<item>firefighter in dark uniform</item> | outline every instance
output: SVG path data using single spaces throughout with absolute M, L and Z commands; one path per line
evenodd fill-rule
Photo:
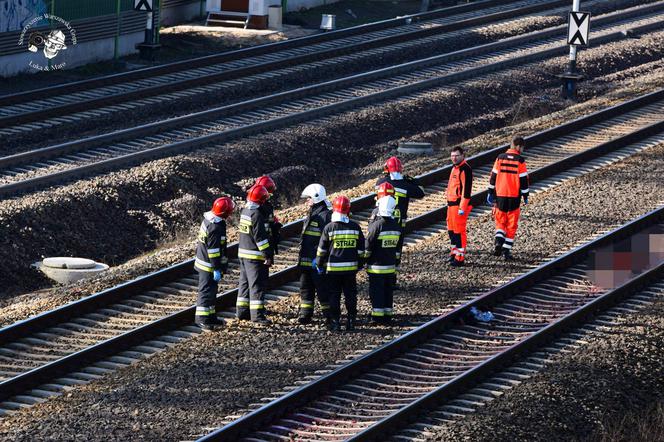
M 520 212 L 521 198 L 524 204 L 528 204 L 529 188 L 529 181 L 527 169 L 524 159 L 521 155 L 525 147 L 525 140 L 519 136 L 515 136 L 511 142 L 511 146 L 506 152 L 499 155 L 496 160 L 491 174 L 487 198 L 487 202 L 495 207 L 493 211 L 496 226 L 494 255 L 499 257 L 502 253 L 507 261 L 513 259 L 511 253 L 517 229 Z
M 333 202 L 333 212 L 330 223 L 324 227 L 318 246 L 316 259 L 313 264 L 319 273 L 327 273 L 326 279 L 329 292 L 331 320 L 329 326 L 330 330 L 336 331 L 340 330 L 340 301 L 342 290 L 344 294 L 346 310 L 348 314 L 346 326 L 347 330 L 354 330 L 357 311 L 357 287 L 356 274 L 363 264 L 365 241 L 364 236 L 359 225 L 349 219 L 350 207 L 350 200 L 344 196 L 338 196 Z
M 330 308 L 326 285 L 324 281 L 324 275 L 320 275 L 312 266 L 323 229 L 331 220 L 330 204 L 326 197 L 325 188 L 319 184 L 310 184 L 302 191 L 301 198 L 307 198 L 310 206 L 308 215 L 304 222 L 300 243 L 298 265 L 301 271 L 300 282 L 300 295 L 301 299 L 298 318 L 299 323 L 304 324 L 310 323 L 313 315 L 315 298 L 317 292 L 322 314 L 328 323 L 330 319 Z
M 226 252 L 227 243 L 226 234 L 226 224 L 225 219 L 231 215 L 236 206 L 230 197 L 221 197 L 214 201 L 211 211 L 205 213 L 198 232 L 195 262 L 194 266 L 197 271 L 199 282 L 195 316 L 195 323 L 204 331 L 211 331 L 222 323 L 217 319 L 215 307 L 218 284 L 228 267 L 228 260 Z
M 270 244 L 275 255 L 278 254 L 278 245 L 280 241 L 280 232 L 282 225 L 274 213 L 274 208 L 271 202 L 268 200 L 259 208 L 267 221 L 266 229 L 270 235 Z M 263 175 L 256 180 L 255 185 L 261 185 L 266 188 L 271 198 L 277 189 L 275 182 L 268 175 Z
M 394 198 L 395 194 L 394 187 L 388 182 L 384 182 L 377 186 L 376 193 L 376 206 L 373 210 L 368 219 L 369 224 L 375 220 L 378 215 L 378 208 L 380 200 L 385 196 L 389 196 Z
M 462 147 L 454 147 L 451 152 L 451 160 L 453 164 L 449 179 L 447 190 L 447 224 L 448 234 L 451 242 L 450 265 L 455 267 L 464 266 L 467 243 L 467 222 L 469 214 L 472 209 L 470 202 L 472 191 L 473 176 L 471 166 L 465 161 L 464 154 Z
M 247 202 L 240 215 L 238 255 L 240 263 L 240 276 L 236 307 L 237 307 L 237 318 L 243 320 L 250 319 L 254 322 L 265 324 L 269 323 L 265 316 L 265 302 L 264 298 L 269 274 L 269 268 L 273 262 L 273 251 L 270 245 L 270 237 L 265 227 L 266 221 L 259 208 L 269 199 L 269 192 L 262 186 L 254 185 L 248 191 Z
M 394 187 L 397 206 L 394 212 L 394 217 L 401 226 L 403 231 L 406 225 L 409 202 L 411 198 L 420 199 L 425 196 L 424 189 L 415 178 L 402 175 L 403 169 L 401 161 L 396 157 L 390 157 L 385 164 L 384 171 L 386 175 L 377 180 L 376 185 L 377 190 L 382 183 L 387 182 Z M 396 276 L 400 264 L 403 245 L 403 234 L 401 240 L 397 248 L 397 270 L 393 277 L 396 286 Z
M 366 242 L 365 253 L 367 264 L 367 271 L 369 279 L 369 290 L 372 307 L 372 320 L 377 323 L 389 325 L 393 316 L 393 275 L 396 270 L 397 247 L 400 242 L 401 232 L 401 226 L 393 217 L 393 213 L 396 206 L 396 200 L 390 196 L 385 196 L 379 199 L 378 212 L 374 220 L 370 222 Z

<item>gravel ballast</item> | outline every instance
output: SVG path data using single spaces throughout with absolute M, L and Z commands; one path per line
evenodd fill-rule
M 471 31 L 452 36 L 442 32 L 438 38 L 422 42 L 412 41 L 407 48 L 388 46 L 378 53 L 358 57 L 356 53 L 335 57 L 325 64 L 313 63 L 273 70 L 269 79 L 261 75 L 249 77 L 244 75 L 242 85 L 231 84 L 211 91 L 202 91 L 192 96 L 163 98 L 157 102 L 139 105 L 132 109 L 122 109 L 78 121 L 61 123 L 53 127 L 7 137 L 3 147 L 9 152 L 15 153 L 41 147 L 46 143 L 52 145 L 84 137 L 96 135 L 102 132 L 138 125 L 234 103 L 252 98 L 276 93 L 359 73 L 477 46 L 563 24 L 567 19 L 567 11 L 561 8 L 500 23 L 479 26 Z M 643 4 L 651 3 L 656 0 L 619 0 L 610 2 L 600 1 L 590 2 L 584 7 L 596 17 L 602 14 Z M 412 25 L 413 30 L 420 25 Z
M 344 114 L 317 124 L 308 124 L 187 155 L 150 162 L 135 168 L 81 181 L 55 189 L 0 203 L 0 277 L 5 283 L 6 296 L 47 286 L 48 282 L 36 273 L 27 269 L 27 265 L 43 256 L 64 255 L 84 256 L 114 265 L 146 252 L 181 231 L 185 231 L 198 222 L 198 216 L 222 189 L 239 199 L 248 178 L 268 172 L 283 182 L 278 204 L 285 205 L 296 197 L 302 187 L 312 181 L 319 181 L 333 189 L 361 182 L 369 176 L 356 175 L 358 170 L 377 174 L 378 165 L 394 146 L 386 144 L 402 137 L 411 137 L 423 132 L 450 133 L 450 139 L 466 131 L 466 137 L 500 126 L 511 112 L 522 113 L 521 108 L 512 106 L 525 98 L 547 104 L 526 107 L 531 117 L 565 107 L 556 97 L 558 80 L 552 74 L 559 72 L 565 60 L 561 58 L 521 70 L 518 77 L 508 72 L 494 76 L 489 80 L 472 82 L 455 89 L 436 90 L 408 100 L 400 100 Z M 625 42 L 619 42 L 586 51 L 580 67 L 591 78 L 597 75 L 611 75 L 630 66 L 659 62 L 664 52 L 664 34 L 658 33 Z M 447 136 L 440 135 L 435 146 L 441 157 L 447 157 Z M 658 69 L 638 79 L 645 82 L 654 77 L 652 88 L 662 84 Z
M 145 439 L 179 440 L 193 437 L 209 426 L 223 423 L 223 416 L 231 414 L 353 352 L 387 337 L 388 330 L 362 324 L 356 332 L 333 335 L 321 329 L 319 324 L 306 328 L 293 324 L 298 300 L 289 298 L 270 305 L 274 326 L 267 328 L 241 328 L 233 321 L 221 332 L 196 338 L 103 379 L 21 412 L 0 422 L 0 436 L 13 440 L 75 439 L 94 440 L 130 440 Z M 516 262 L 507 263 L 491 255 L 494 227 L 488 215 L 469 221 L 469 265 L 462 269 L 451 269 L 442 261 L 448 250 L 448 235 L 437 235 L 409 249 L 400 280 L 403 288 L 396 295 L 395 300 L 399 323 L 394 332 L 402 331 L 414 320 L 424 320 L 449 308 L 450 304 L 488 289 L 500 280 L 577 242 L 611 226 L 631 219 L 655 207 L 664 200 L 662 170 L 664 166 L 664 144 L 617 164 L 570 181 L 549 191 L 534 195 L 523 212 L 515 247 Z M 360 312 L 368 315 L 366 277 L 361 275 Z M 651 370 L 643 370 L 642 375 L 658 375 Z

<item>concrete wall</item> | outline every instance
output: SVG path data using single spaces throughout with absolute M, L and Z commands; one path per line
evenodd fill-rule
M 90 41 L 68 46 L 66 50 L 60 52 L 52 61 L 52 65 L 58 65 L 65 62 L 65 69 L 73 68 L 79 66 L 105 60 L 114 59 L 115 38 L 105 38 L 98 40 Z M 24 52 L 16 54 L 6 55 L 1 58 L 0 69 L 0 76 L 5 77 L 14 76 L 18 74 L 35 73 L 39 71 L 30 66 L 31 60 L 34 64 L 45 65 L 45 60 L 41 52 L 35 54 L 28 52 Z M 122 35 L 119 41 L 119 52 L 121 56 L 128 55 L 136 52 L 135 45 L 145 40 L 143 31 L 129 34 Z
M 340 0 L 288 0 L 287 5 L 287 12 L 298 11 L 303 9 L 307 9 L 323 5 L 335 3 Z
M 165 7 L 162 11 L 161 26 L 170 26 L 185 22 L 191 21 L 200 18 L 201 1 L 196 1 L 188 4 L 182 4 L 172 7 Z

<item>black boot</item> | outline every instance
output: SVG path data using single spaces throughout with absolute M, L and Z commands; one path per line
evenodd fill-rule
M 346 328 L 347 331 L 351 331 L 355 329 L 355 318 L 351 317 L 349 317 L 348 319 L 347 317 Z
M 507 261 L 513 261 L 514 259 L 514 258 L 511 253 L 510 249 L 505 249 L 503 252 L 504 259 Z
M 310 317 L 312 316 L 299 316 L 298 318 L 298 322 L 303 325 L 305 325 L 311 323 L 312 318 Z
M 456 260 L 455 258 L 450 264 L 451 267 L 463 267 L 465 264 L 465 262 L 460 260 Z
M 331 331 L 340 331 L 341 327 L 340 326 L 339 319 L 335 319 L 331 318 L 329 323 L 328 328 Z
M 455 260 L 455 256 L 456 255 L 453 254 L 449 255 L 448 262 L 451 265 L 456 259 Z
M 502 252 L 502 245 L 496 245 L 494 251 L 494 256 L 501 256 Z

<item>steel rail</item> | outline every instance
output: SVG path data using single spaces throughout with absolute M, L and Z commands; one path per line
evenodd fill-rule
M 397 43 L 452 31 L 479 24 L 512 17 L 522 11 L 526 13 L 548 9 L 548 3 L 544 6 L 537 5 L 464 20 L 452 23 L 364 41 L 335 48 L 325 49 L 311 53 L 290 56 L 279 59 L 181 80 L 173 81 L 107 96 L 102 96 L 38 110 L 0 117 L 0 127 L 8 127 L 14 125 L 33 122 L 70 113 L 116 104 L 136 99 L 150 97 L 163 93 L 170 93 L 211 83 L 231 80 L 273 70 L 316 61 Z M 562 5 L 565 1 L 555 0 L 551 4 Z
M 194 313 L 194 307 L 190 307 L 150 323 L 4 381 L 0 383 L 0 400 L 8 399 L 53 378 L 127 349 L 135 345 L 190 323 Z M 181 263 L 53 310 L 0 329 L 0 345 L 4 344 L 111 304 L 120 300 L 191 274 L 193 267 L 193 259 Z M 561 170 L 601 156 L 608 152 L 664 131 L 664 122 L 660 121 L 629 134 L 536 170 L 530 172 L 533 182 L 544 180 Z M 538 133 L 527 139 L 529 143 L 541 143 L 578 129 L 644 105 L 664 91 L 660 91 L 573 121 L 560 127 Z M 445 216 L 446 208 L 442 206 L 407 221 L 405 232 L 409 233 L 422 227 L 438 223 Z M 298 275 L 297 267 L 293 266 L 269 276 L 269 290 L 278 287 L 296 279 Z M 449 175 L 450 165 L 420 176 L 423 185 L 444 181 Z M 468 159 L 476 167 L 489 163 L 507 146 L 501 146 Z M 237 293 L 236 288 L 218 296 L 216 305 L 219 311 L 234 305 Z M 358 211 L 373 207 L 373 195 L 367 195 L 352 201 L 352 211 Z M 283 233 L 284 239 L 295 237 L 302 229 L 302 219 L 285 225 Z M 472 205 L 479 206 L 484 201 L 486 190 L 472 195 Z M 229 258 L 237 257 L 237 243 L 229 245 Z
M 519 0 L 484 0 L 423 13 L 409 15 L 329 32 L 296 38 L 211 55 L 114 74 L 22 92 L 0 96 L 0 106 L 20 103 L 33 100 L 47 98 L 57 94 L 63 94 L 147 78 L 179 71 L 192 69 L 265 54 L 331 41 L 381 30 L 458 14 L 475 11 L 479 11 L 492 7 L 514 3 Z
M 551 48 L 491 64 L 395 87 L 390 89 L 324 106 L 199 137 L 160 146 L 41 176 L 0 186 L 0 198 L 14 197 L 24 192 L 123 167 L 127 167 L 146 160 L 184 152 L 212 142 L 224 142 L 244 136 L 275 130 L 291 125 L 428 89 L 460 81 L 527 63 L 563 54 L 566 48 L 562 46 L 558 48 Z M 255 108 L 282 100 L 299 98 L 311 93 L 318 93 L 337 89 L 345 85 L 384 76 L 387 71 L 393 75 L 404 70 L 411 70 L 414 62 L 420 67 L 435 63 L 439 56 L 355 76 L 298 89 L 204 112 L 207 117 L 225 115 L 233 111 Z M 43 160 L 57 154 L 72 153 L 102 144 L 110 139 L 124 139 L 134 134 L 143 134 L 154 131 L 156 127 L 165 128 L 181 124 L 191 117 L 182 117 L 171 120 L 104 135 L 87 140 L 69 143 L 11 156 L 0 159 L 0 167 L 21 164 L 32 158 Z M 530 40 L 532 36 L 520 36 L 497 43 L 493 43 L 444 55 L 455 59 L 474 54 L 488 46 L 493 48 Z M 595 38 L 594 43 L 607 43 L 626 37 L 623 32 L 613 32 Z M 646 32 L 664 27 L 664 21 L 634 27 L 634 32 Z M 648 5 L 647 12 L 664 10 L 664 4 Z M 554 34 L 562 32 L 563 26 L 547 32 Z
M 469 314 L 472 307 L 489 309 L 528 288 L 585 259 L 591 251 L 620 240 L 664 220 L 664 208 L 660 208 L 640 217 L 537 268 L 453 310 L 338 368 L 315 381 L 281 397 L 233 422 L 199 439 L 200 442 L 236 440 L 274 421 L 288 412 L 321 396 L 335 387 L 354 379 L 389 360 L 417 347 L 422 343 L 457 325 Z M 434 407 L 476 384 L 487 375 L 508 364 L 525 353 L 530 351 L 582 321 L 586 316 L 603 309 L 661 276 L 664 272 L 664 261 L 656 266 L 550 324 L 529 337 L 481 363 L 457 377 L 372 425 L 348 440 L 361 441 L 384 440 L 385 436 L 424 411 Z

